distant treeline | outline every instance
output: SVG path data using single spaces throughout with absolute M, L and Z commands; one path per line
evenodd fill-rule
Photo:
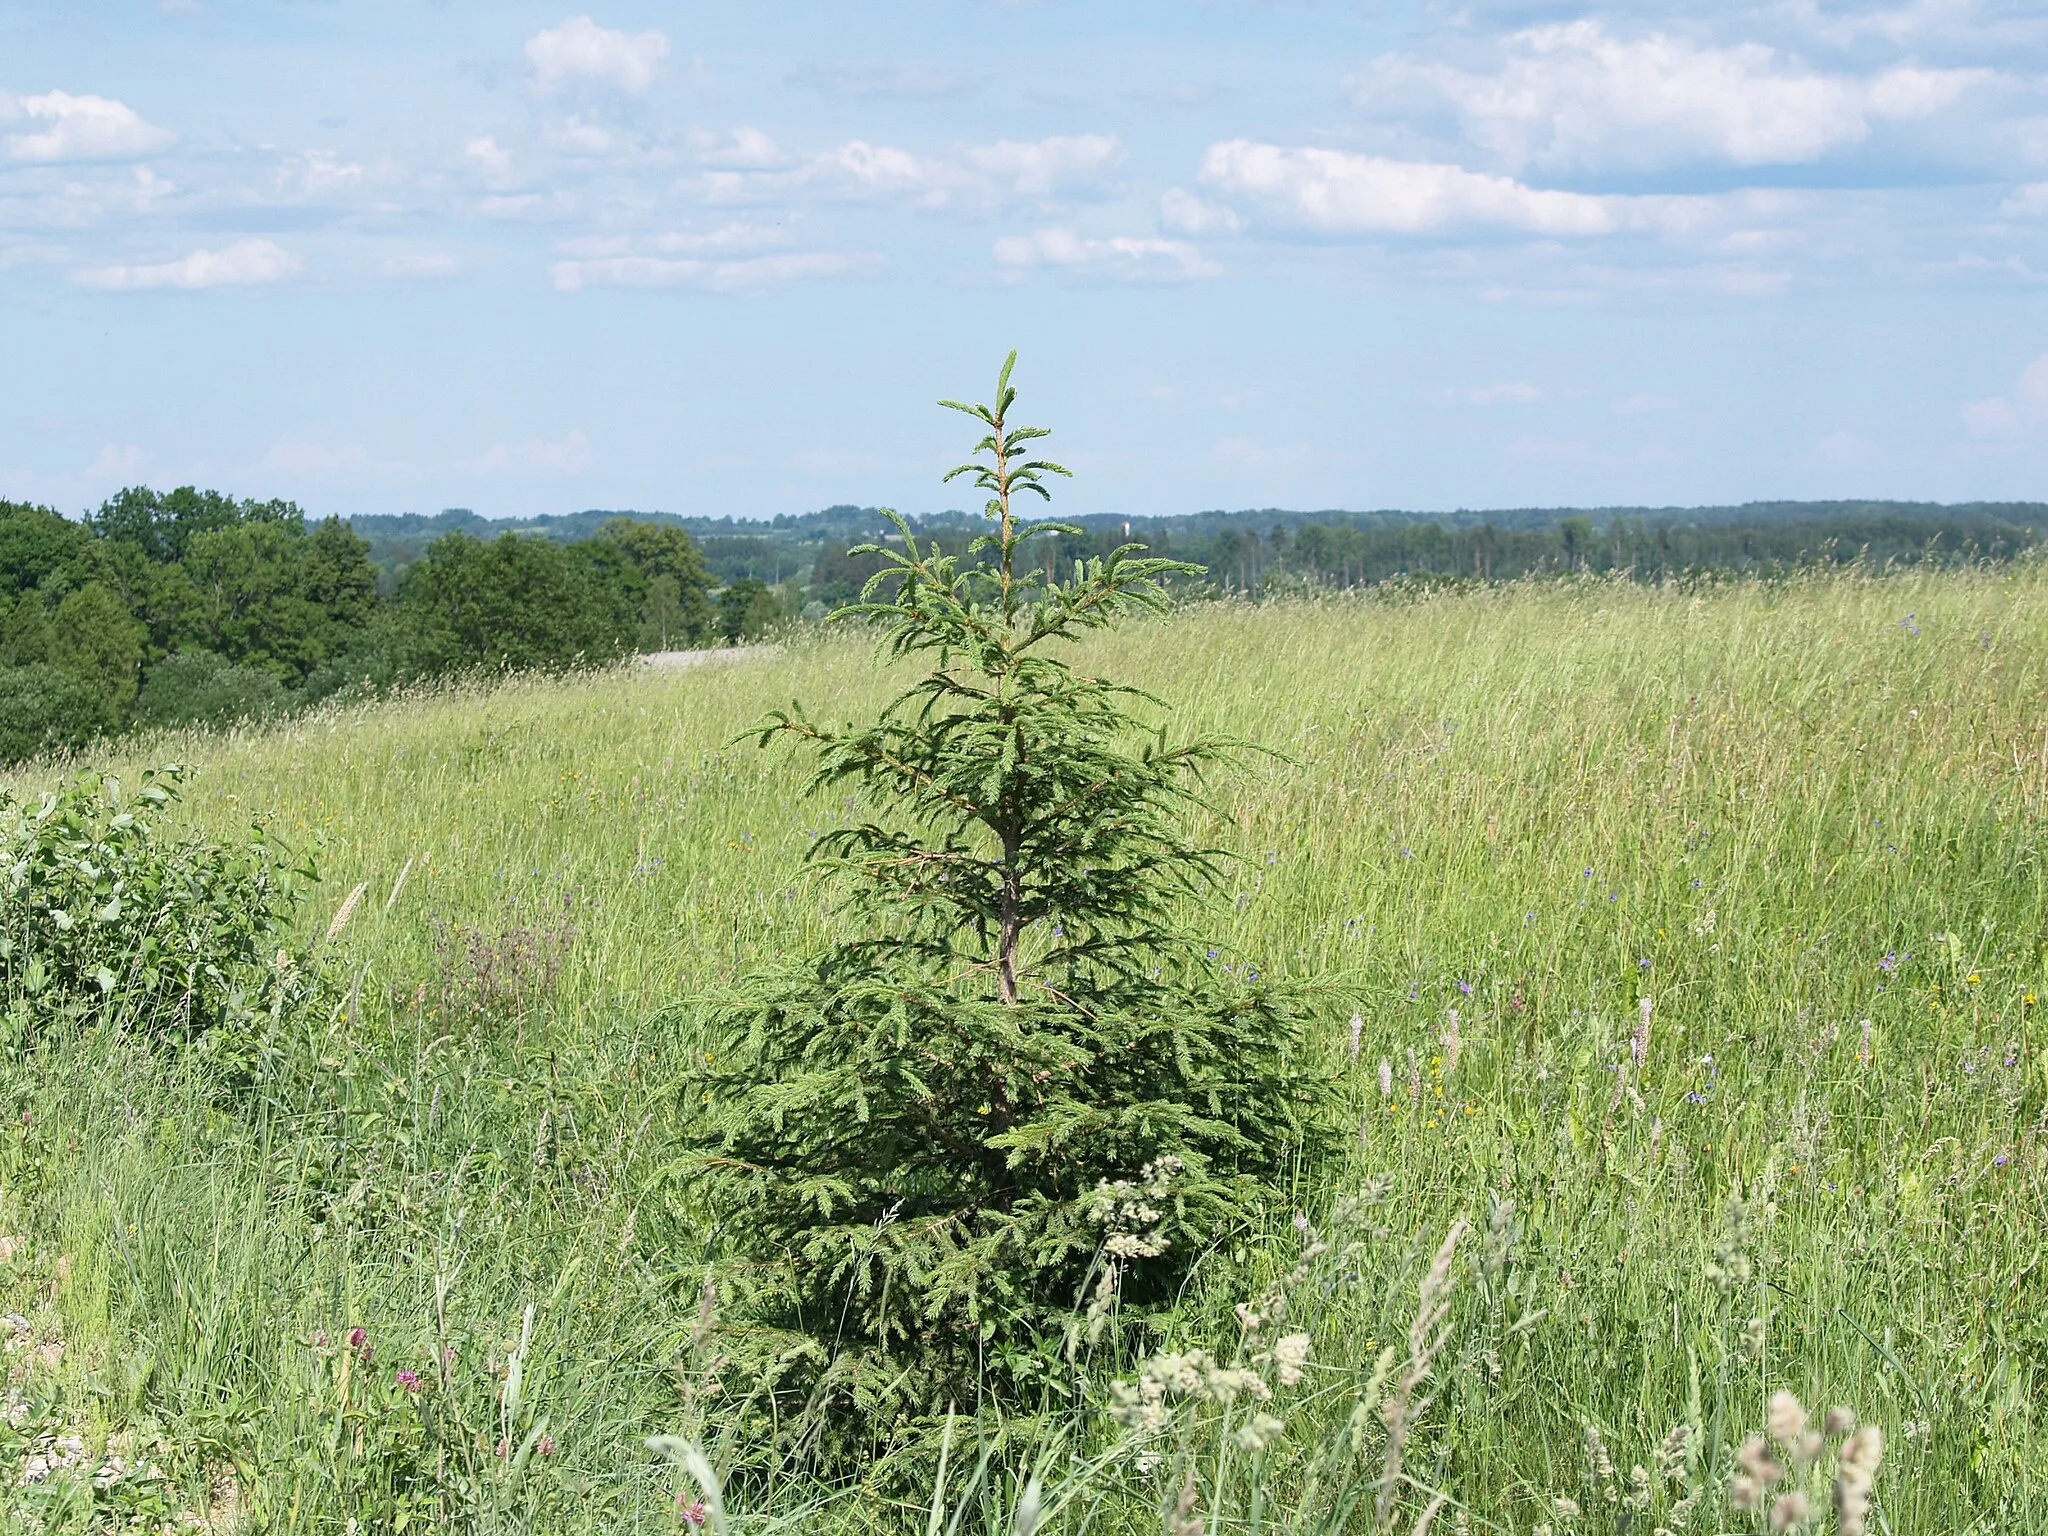
M 1444 512 L 1261 509 L 1154 517 L 1093 515 L 1070 519 L 1085 532 L 1062 542 L 1053 559 L 1058 572 L 1128 539 L 1205 566 L 1213 583 L 1230 591 L 1260 592 L 1276 581 L 1346 587 L 1412 577 L 1502 579 L 1548 572 L 1625 570 L 1646 581 L 1703 573 L 1756 573 L 1859 560 L 1881 564 L 2011 558 L 2048 535 L 2048 503 L 1762 502 L 1697 508 L 1518 509 Z M 847 548 L 886 537 L 889 527 L 878 509 L 843 505 L 759 522 L 647 512 L 592 511 L 497 524 L 461 508 L 438 514 L 355 518 L 350 526 L 368 540 L 387 585 L 440 534 L 459 529 L 479 533 L 513 531 L 564 543 L 589 537 L 608 521 L 623 517 L 681 528 L 698 541 L 714 581 L 754 580 L 828 604 L 848 596 L 873 562 L 846 563 Z M 911 520 L 920 533 L 964 546 L 980 520 L 954 510 Z
M 311 521 L 292 502 L 239 500 L 212 490 L 122 490 L 81 521 L 29 504 L 0 502 L 0 762 L 131 727 L 266 716 L 352 687 L 376 687 L 473 668 L 553 668 L 644 651 L 741 641 L 796 618 L 815 619 L 855 597 L 882 560 L 850 548 L 895 537 L 880 510 L 844 505 L 766 522 L 596 510 L 517 523 L 492 522 L 468 511 Z M 1045 541 L 1039 555 L 1056 578 L 1128 540 L 1205 568 L 1181 590 L 1256 595 L 1412 582 L 1483 581 L 1572 572 L 1622 573 L 1642 581 L 1773 573 L 1820 565 L 2006 561 L 2035 548 L 2048 532 L 2048 504 L 1837 502 L 1702 508 L 1531 509 L 1447 513 L 1254 510 L 1155 518 L 1079 517 L 1076 533 Z M 915 532 L 964 554 L 981 519 L 950 511 L 914 521 Z

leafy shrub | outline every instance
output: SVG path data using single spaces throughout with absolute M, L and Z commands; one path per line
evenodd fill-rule
M 114 723 L 105 695 L 93 684 L 47 662 L 0 668 L 0 762 L 13 763 L 46 753 L 76 750 L 111 729 Z
M 117 1022 L 142 1033 L 189 1039 L 251 1025 L 301 997 L 313 983 L 307 969 L 282 947 L 313 871 L 259 827 L 240 845 L 180 839 L 166 823 L 186 770 L 175 765 L 147 772 L 132 794 L 115 777 L 86 773 L 26 804 L 0 790 L 0 1018 L 12 1043 L 26 1043 L 56 1020 Z
M 201 725 L 218 727 L 244 720 L 260 720 L 280 713 L 289 705 L 289 696 L 278 678 L 260 668 L 233 665 L 215 653 L 201 650 L 173 653 L 151 668 L 135 705 L 137 723 L 154 726 Z
M 752 1303 L 782 1386 L 809 1406 L 797 1434 L 873 1431 L 991 1393 L 1016 1399 L 1058 1380 L 1077 1305 L 1096 1323 L 1169 1299 L 1205 1245 L 1254 1219 L 1290 1162 L 1318 1145 L 1319 1082 L 1299 1063 L 1299 1008 L 1287 993 L 1253 978 L 1227 986 L 1171 921 L 1174 901 L 1210 885 L 1222 856 L 1188 842 L 1178 823 L 1206 768 L 1233 758 L 1237 744 L 1215 738 L 1173 744 L 1132 717 L 1133 690 L 1079 674 L 1041 650 L 1166 601 L 1158 579 L 1190 568 L 1123 547 L 1063 585 L 1046 585 L 1017 552 L 1062 525 L 1021 523 L 1011 503 L 1063 470 L 1020 453 L 1042 429 L 1008 427 L 1010 364 L 1004 365 L 994 407 L 963 407 L 985 424 L 987 465 L 962 467 L 990 492 L 991 530 L 959 561 L 904 535 L 854 613 L 879 623 L 889 655 L 929 657 L 935 665 L 868 726 L 840 730 L 814 724 L 799 710 L 770 718 L 761 741 L 794 736 L 820 755 L 814 786 L 852 789 L 894 810 L 893 824 L 848 825 L 818 840 L 813 860 L 842 887 L 849 937 L 810 961 L 748 977 L 737 997 L 709 1009 L 705 1056 L 686 1089 L 702 1116 L 694 1191 L 761 1282 Z

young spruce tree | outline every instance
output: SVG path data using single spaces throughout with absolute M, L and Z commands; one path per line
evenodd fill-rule
M 1250 1221 L 1297 1158 L 1319 1142 L 1317 1073 L 1301 1060 L 1300 1012 L 1285 992 L 1241 969 L 1227 976 L 1174 926 L 1175 907 L 1215 884 L 1225 856 L 1189 839 L 1182 817 L 1199 809 L 1204 771 L 1228 764 L 1240 744 L 1216 738 L 1174 742 L 1135 713 L 1159 700 L 1077 671 L 1049 651 L 1131 613 L 1165 607 L 1164 576 L 1200 569 L 1125 546 L 1050 583 L 1027 546 L 1077 529 L 1021 518 L 1019 503 L 1068 471 L 1025 451 L 1046 429 L 1011 425 L 1013 352 L 989 406 L 944 402 L 983 424 L 975 462 L 952 470 L 987 491 L 989 528 L 959 559 L 893 517 L 903 549 L 870 547 L 887 565 L 846 613 L 876 625 L 886 655 L 927 669 L 869 725 L 833 729 L 794 706 L 763 724 L 761 744 L 792 737 L 816 752 L 814 787 L 853 791 L 877 816 L 820 837 L 811 859 L 840 891 L 845 938 L 805 962 L 757 973 L 708 1011 L 708 1034 L 687 1090 L 701 1130 L 691 1201 L 720 1227 L 719 1246 L 751 1277 L 747 1307 L 779 1391 L 806 1405 L 807 1432 L 874 1434 L 953 1404 L 1029 1399 L 1064 1382 L 1075 1317 L 1113 1302 L 1128 1316 L 1172 1298 L 1198 1255 Z

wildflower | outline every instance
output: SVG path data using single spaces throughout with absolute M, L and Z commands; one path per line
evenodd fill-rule
M 1652 999 L 1646 996 L 1639 999 L 1639 1016 L 1637 1025 L 1631 1039 L 1631 1057 L 1639 1074 L 1646 1065 L 1650 1041 L 1650 1032 L 1653 1003 Z
M 396 1373 L 395 1380 L 397 1385 L 407 1393 L 418 1393 L 421 1389 L 421 1380 L 417 1373 L 409 1369 L 401 1369 Z
M 1856 1415 L 1850 1408 L 1838 1406 L 1828 1410 L 1823 1419 L 1823 1434 L 1830 1436 L 1837 1436 L 1852 1433 L 1857 1426 Z
M 1378 1081 L 1381 1097 L 1386 1100 L 1391 1098 L 1393 1086 L 1393 1074 L 1391 1061 L 1382 1056 L 1378 1069 Z
M 1876 1425 L 1866 1425 L 1853 1433 L 1843 1445 L 1838 1461 L 1835 1496 L 1839 1536 L 1862 1536 L 1866 1529 L 1873 1483 L 1882 1455 L 1883 1433 Z
M 1768 1427 L 1773 1438 L 1789 1451 L 1798 1444 L 1808 1425 L 1808 1414 L 1795 1395 L 1782 1389 L 1769 1400 Z
M 1350 1021 L 1350 1032 L 1349 1049 L 1350 1059 L 1355 1065 L 1360 1054 L 1363 1024 L 1362 1015 L 1354 1011 Z
M 1460 978 L 1456 983 L 1462 995 L 1469 996 L 1474 992 L 1474 984 Z
M 688 1503 L 684 1503 L 685 1494 L 679 1493 L 677 1499 L 679 1516 L 685 1524 L 693 1528 L 702 1527 L 709 1519 L 709 1512 L 703 1500 L 699 1499 Z
M 373 1348 L 364 1329 L 360 1327 L 352 1327 L 346 1335 L 346 1343 L 349 1349 L 354 1352 L 367 1364 L 372 1358 Z
M 1274 1416 L 1263 1412 L 1254 1414 L 1247 1422 L 1236 1431 L 1234 1438 L 1240 1448 L 1253 1453 L 1262 1452 L 1284 1432 L 1285 1422 Z
M 543 1457 L 553 1456 L 557 1448 L 557 1443 L 552 1435 L 544 1433 L 536 1447 L 537 1453 Z
M 1763 1436 L 1753 1434 L 1747 1438 L 1737 1452 L 1735 1460 L 1739 1473 L 1753 1480 L 1760 1488 L 1777 1482 L 1784 1474 L 1784 1467 L 1774 1459 Z
M 1462 1047 L 1458 1013 L 1455 1008 L 1447 1009 L 1447 1023 L 1442 1039 L 1444 1049 L 1443 1074 L 1447 1079 L 1455 1070 Z
M 1272 1353 L 1280 1385 L 1290 1387 L 1298 1385 L 1303 1378 L 1305 1363 L 1311 1347 L 1311 1337 L 1305 1333 L 1295 1333 L 1282 1338 L 1274 1345 Z
M 1769 1517 L 1770 1528 L 1775 1534 L 1792 1531 L 1807 1521 L 1811 1512 L 1809 1503 L 1805 1494 L 1796 1490 L 1780 1496 L 1773 1505 Z

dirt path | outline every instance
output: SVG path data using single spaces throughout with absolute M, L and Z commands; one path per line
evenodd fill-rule
M 721 664 L 764 659 L 780 652 L 781 646 L 772 644 L 670 651 L 643 654 L 639 659 L 643 666 L 662 669 L 686 668 L 707 664 Z

